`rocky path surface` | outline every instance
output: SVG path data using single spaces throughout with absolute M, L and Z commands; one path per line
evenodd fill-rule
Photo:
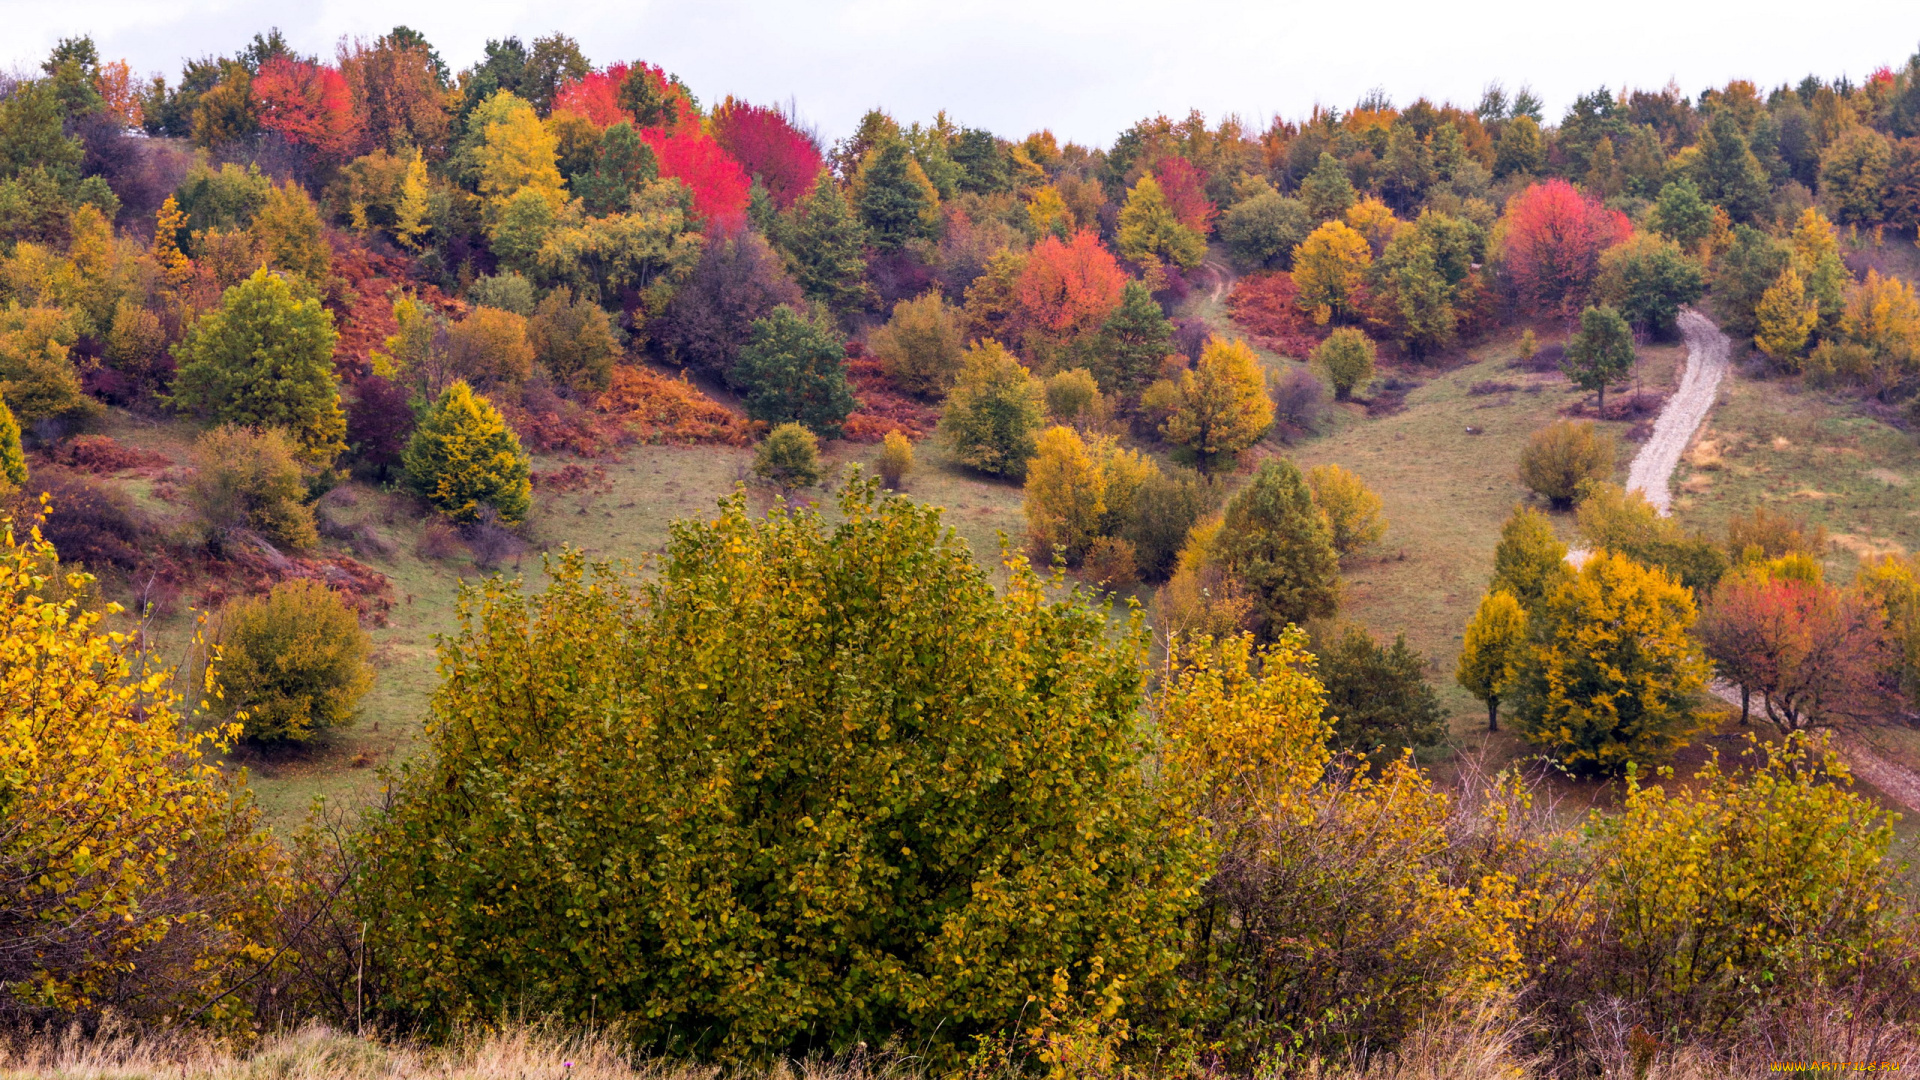
M 1681 312 L 1677 322 L 1688 345 L 1688 360 L 1679 386 L 1667 400 L 1655 422 L 1653 432 L 1630 464 L 1627 490 L 1641 492 L 1662 516 L 1670 515 L 1672 498 L 1671 478 L 1682 456 L 1716 401 L 1718 387 L 1730 364 L 1731 340 L 1705 315 L 1689 307 Z M 1576 546 L 1568 551 L 1567 560 L 1577 567 L 1583 564 L 1591 552 Z
M 1680 385 L 1663 406 L 1650 437 L 1636 455 L 1630 467 L 1627 489 L 1641 491 L 1662 516 L 1670 515 L 1672 497 L 1671 478 L 1685 450 L 1705 420 L 1716 399 L 1718 387 L 1730 364 L 1731 341 L 1708 317 L 1690 308 L 1679 314 L 1678 323 L 1689 350 L 1687 364 Z

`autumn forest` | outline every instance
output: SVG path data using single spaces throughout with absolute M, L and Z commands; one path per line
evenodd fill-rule
M 1095 146 L 880 108 L 826 140 L 792 107 L 708 97 L 656 63 L 598 57 L 566 34 L 493 40 L 462 70 L 404 25 L 309 55 L 276 30 L 146 79 L 79 36 L 0 84 L 0 1078 L 29 1077 L 973 1077 L 1668 1078 L 1893 1070 L 1920 1062 L 1920 886 L 1908 869 L 1920 799 L 1920 56 L 1869 75 L 1596 89 L 1553 117 L 1530 88 L 1490 80 L 1477 102 L 1397 101 L 1388 89 L 1287 117 L 1153 115 Z

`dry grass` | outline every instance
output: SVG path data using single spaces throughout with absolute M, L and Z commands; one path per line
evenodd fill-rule
M 267 1038 L 249 1051 L 236 1051 L 206 1040 L 110 1034 L 92 1039 L 75 1036 L 30 1042 L 0 1051 L 0 1080 L 402 1080 L 717 1080 L 724 1075 L 742 1080 L 893 1080 L 914 1075 L 901 1059 L 864 1055 L 845 1060 L 784 1063 L 765 1069 L 732 1073 L 702 1065 L 646 1059 L 627 1051 L 615 1033 L 564 1032 L 535 1025 L 510 1025 L 498 1030 L 476 1032 L 438 1047 L 361 1038 L 315 1025 Z
M 638 1057 L 624 1048 L 616 1033 L 567 1032 L 536 1025 L 510 1025 L 499 1030 L 476 1032 L 438 1047 L 361 1038 L 314 1025 L 268 1038 L 249 1050 L 237 1051 L 203 1039 L 114 1033 L 29 1040 L 0 1050 L 0 1080 L 439 1080 L 733 1080 L 915 1080 L 925 1074 L 900 1055 L 859 1053 L 844 1059 L 782 1062 L 763 1068 L 726 1071 L 715 1067 Z M 1355 1062 L 1303 1062 L 1291 1074 L 1318 1080 L 1517 1080 L 1538 1075 L 1538 1063 L 1517 1051 L 1526 1030 L 1504 1006 L 1490 1003 L 1414 1033 L 1398 1053 Z M 1142 1080 L 1190 1075 L 1181 1072 L 1131 1072 Z

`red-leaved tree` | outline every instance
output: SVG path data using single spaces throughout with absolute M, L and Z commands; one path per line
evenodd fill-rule
M 788 209 L 811 189 L 824 164 L 819 148 L 776 108 L 756 106 L 729 97 L 713 111 L 711 129 L 716 140 L 750 177 L 757 177 L 781 209 Z
M 1583 308 L 1598 272 L 1601 253 L 1631 236 L 1631 226 L 1625 215 L 1605 208 L 1599 201 L 1584 195 L 1563 179 L 1556 178 L 1530 186 L 1510 199 L 1504 221 L 1504 267 L 1523 299 L 1539 311 L 1572 315 Z
M 605 68 L 591 72 L 581 79 L 563 83 L 554 95 L 553 112 L 569 111 L 587 119 L 603 130 L 622 120 L 632 120 L 619 103 L 620 89 L 630 74 L 630 66 L 625 63 L 614 63 Z
M 359 140 L 359 126 L 346 80 L 337 69 L 280 55 L 265 62 L 252 82 L 252 94 L 257 106 L 261 125 L 295 145 L 310 148 L 323 156 L 340 162 L 351 156 Z
M 686 89 L 668 76 L 662 68 L 642 62 L 631 64 L 622 62 L 593 71 L 581 79 L 563 83 L 555 93 L 553 111 L 569 111 L 588 119 L 603 130 L 622 120 L 634 123 L 636 127 L 659 127 L 674 131 L 682 131 L 697 126 L 698 116 Z M 638 115 L 636 107 L 646 110 L 647 115 Z
M 1694 632 L 1724 678 L 1742 689 L 1743 703 L 1758 695 L 1766 718 L 1783 733 L 1880 716 L 1894 703 L 1881 677 L 1888 668 L 1890 644 L 1879 610 L 1858 593 L 1793 579 L 1759 580 L 1737 575 L 1722 584 L 1698 621 Z
M 1024 328 L 1027 348 L 1036 354 L 1064 348 L 1083 335 L 1096 332 L 1119 304 L 1128 277 L 1113 255 L 1092 231 L 1078 231 L 1069 242 L 1050 235 L 1032 248 L 1015 287 L 1015 321 Z
M 692 190 L 694 211 L 702 217 L 709 228 L 728 235 L 744 227 L 749 198 L 750 180 L 737 162 L 726 153 L 714 139 L 690 124 L 680 126 L 670 133 L 660 128 L 648 128 L 640 133 L 642 139 L 655 153 L 661 176 L 679 179 Z
M 1205 193 L 1206 173 L 1196 167 L 1184 157 L 1169 155 L 1156 164 L 1154 172 L 1172 211 L 1181 224 L 1198 232 L 1204 237 L 1210 235 L 1212 223 L 1217 211 L 1215 206 Z

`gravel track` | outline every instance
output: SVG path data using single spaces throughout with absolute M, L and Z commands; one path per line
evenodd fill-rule
M 1731 341 L 1706 315 L 1687 307 L 1676 320 L 1690 351 L 1680 385 L 1668 399 L 1655 422 L 1653 432 L 1630 464 L 1627 489 L 1640 491 L 1663 517 L 1671 514 L 1671 478 L 1685 450 L 1705 420 L 1716 399 L 1718 386 L 1730 365 Z M 1566 560 L 1578 569 L 1592 553 L 1583 547 L 1570 547 Z
M 1627 490 L 1640 490 L 1663 517 L 1671 513 L 1671 477 L 1688 445 L 1704 422 L 1716 399 L 1718 387 L 1730 364 L 1731 341 L 1708 317 L 1689 307 L 1679 315 L 1678 324 L 1690 351 L 1681 383 L 1662 408 L 1651 435 L 1631 462 Z

